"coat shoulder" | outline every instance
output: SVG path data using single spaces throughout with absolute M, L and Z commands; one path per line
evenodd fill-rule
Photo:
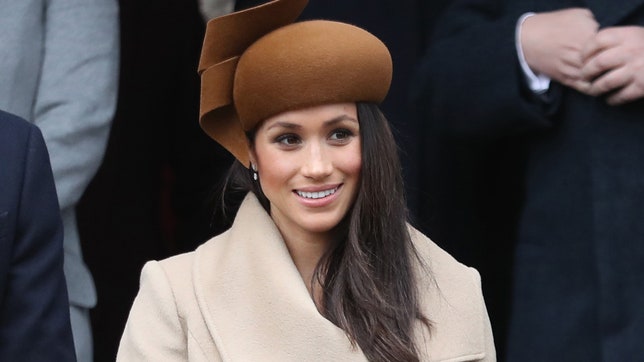
M 461 263 L 418 230 L 411 229 L 410 233 L 421 263 L 418 273 L 421 288 L 424 292 L 429 293 L 436 299 L 444 301 L 452 308 L 458 309 L 460 314 L 465 311 L 475 314 L 481 313 L 484 308 L 480 276 L 477 270 Z
M 211 253 L 217 244 L 221 244 L 222 240 L 227 238 L 229 231 L 227 231 L 210 239 L 198 247 L 196 250 L 172 256 L 158 262 L 167 275 L 171 285 L 177 282 L 184 285 L 186 281 L 186 277 L 192 274 L 196 262 L 200 255 L 208 254 Z
M 158 262 L 159 264 L 167 275 L 171 282 L 175 275 L 178 278 L 185 280 L 186 275 L 190 272 L 191 268 L 194 263 L 195 251 L 184 253 L 169 257 Z
M 448 285 L 457 283 L 459 284 L 465 282 L 468 287 L 474 287 L 478 283 L 480 288 L 480 277 L 476 270 L 461 263 L 426 236 L 419 231 L 410 227 L 410 235 L 420 259 L 425 265 L 434 280 Z
M 496 360 L 490 323 L 483 298 L 480 276 L 476 270 L 461 263 L 416 229 L 410 228 L 410 234 L 421 262 L 417 270 L 422 313 L 429 319 L 431 325 L 428 349 L 431 361 L 456 360 Z
M 141 286 L 129 316 L 119 349 L 118 361 L 161 360 L 171 360 L 220 361 L 219 353 L 204 319 L 203 311 L 199 304 L 195 289 L 196 282 L 194 273 L 197 251 L 172 256 L 166 259 L 146 263 L 141 274 Z

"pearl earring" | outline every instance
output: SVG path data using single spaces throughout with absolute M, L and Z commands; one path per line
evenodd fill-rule
M 258 179 L 257 166 L 255 164 L 251 164 L 251 167 L 253 171 L 253 178 L 256 182 Z

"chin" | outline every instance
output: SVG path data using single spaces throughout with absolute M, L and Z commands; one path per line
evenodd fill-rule
M 311 233 L 317 233 L 315 234 L 321 233 L 325 233 L 330 231 L 334 229 L 334 227 L 338 225 L 337 224 L 333 225 L 305 225 L 303 228 Z
M 312 233 L 324 233 L 329 232 L 335 229 L 340 223 L 342 219 L 335 219 L 333 220 L 318 220 L 307 223 L 303 223 L 302 228 Z

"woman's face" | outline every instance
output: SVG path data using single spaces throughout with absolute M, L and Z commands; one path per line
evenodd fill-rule
M 283 113 L 265 120 L 256 131 L 251 159 L 258 167 L 259 181 L 263 191 L 271 204 L 271 216 L 283 235 L 301 235 L 301 233 L 327 233 L 340 223 L 351 207 L 357 195 L 361 166 L 361 144 L 356 105 L 352 103 L 319 106 Z

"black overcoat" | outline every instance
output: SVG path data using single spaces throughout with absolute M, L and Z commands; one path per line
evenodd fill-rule
M 520 196 L 514 262 L 512 302 L 508 344 L 508 361 L 617 361 L 640 360 L 644 357 L 644 187 L 644 103 L 642 99 L 623 106 L 609 107 L 602 97 L 592 98 L 555 83 L 545 95 L 536 96 L 528 90 L 519 66 L 515 45 L 515 26 L 520 14 L 574 7 L 586 7 L 592 10 L 601 27 L 620 25 L 644 25 L 644 0 L 607 1 L 601 0 L 574 1 L 468 0 L 455 3 L 445 14 L 417 79 L 415 95 L 419 111 L 432 123 L 433 129 L 449 137 L 466 142 L 496 144 L 512 140 L 515 147 L 509 150 L 519 161 L 513 171 L 518 173 Z M 491 210 L 494 205 L 483 205 Z

